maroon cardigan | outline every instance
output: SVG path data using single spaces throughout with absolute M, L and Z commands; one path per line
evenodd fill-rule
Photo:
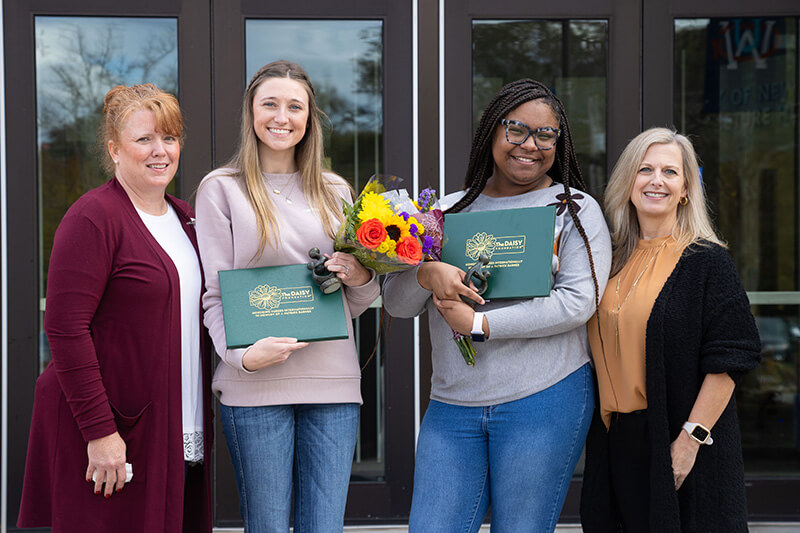
M 208 349 L 201 350 L 204 386 L 204 469 L 191 469 L 186 485 L 186 513 L 184 509 L 184 476 L 181 395 L 181 331 L 179 277 L 173 263 L 146 228 L 120 183 L 115 178 L 79 198 L 68 210 L 56 231 L 48 276 L 45 327 L 53 359 L 37 382 L 18 527 L 52 526 L 54 532 L 150 532 L 211 531 L 211 438 L 213 434 Z M 127 445 L 127 461 L 133 464 L 134 479 L 108 500 L 93 493 L 93 485 L 86 482 L 87 441 L 109 435 L 118 430 Z M 191 208 L 187 203 L 167 195 L 193 245 L 197 248 Z

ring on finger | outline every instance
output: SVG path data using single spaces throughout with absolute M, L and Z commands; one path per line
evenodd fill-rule
M 346 265 L 345 268 L 345 275 L 349 275 L 349 266 Z

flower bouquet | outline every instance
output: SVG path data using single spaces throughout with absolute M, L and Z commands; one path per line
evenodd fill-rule
M 440 261 L 444 234 L 444 217 L 434 189 L 428 187 L 422 191 L 416 201 L 412 200 L 405 189 L 398 189 L 401 178 L 394 176 L 372 176 L 353 204 L 344 203 L 343 210 L 345 219 L 338 231 L 334 241 L 334 250 L 352 254 L 363 265 L 374 270 L 378 274 L 401 271 L 417 266 L 424 261 Z M 469 337 L 453 331 L 453 337 L 466 363 L 472 367 L 475 363 L 475 350 Z
M 404 270 L 418 265 L 427 257 L 441 253 L 442 223 L 437 221 L 436 216 L 421 212 L 405 190 L 396 188 L 401 179 L 394 176 L 372 176 L 353 204 L 343 203 L 344 221 L 340 227 L 334 240 L 334 250 L 352 254 L 363 265 L 380 274 Z M 443 221 L 440 209 L 439 218 Z

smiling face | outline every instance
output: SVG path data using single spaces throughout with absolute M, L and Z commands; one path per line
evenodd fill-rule
M 158 127 L 155 113 L 145 109 L 140 109 L 130 113 L 116 140 L 109 140 L 108 145 L 109 153 L 116 166 L 115 175 L 127 187 L 145 194 L 159 191 L 163 193 L 177 171 L 180 154 L 180 142 L 177 137 L 163 132 Z
M 254 131 L 259 140 L 259 154 L 262 162 L 271 157 L 279 157 L 284 158 L 290 156 L 293 160 L 295 147 L 304 138 L 309 118 L 309 101 L 306 89 L 300 82 L 289 78 L 266 78 L 255 91 L 252 104 L 253 108 Z
M 677 219 L 677 210 L 680 199 L 687 194 L 685 182 L 682 151 L 676 143 L 668 144 L 653 144 L 647 150 L 635 177 L 630 199 L 635 208 L 643 238 L 653 238 L 670 234 Z
M 536 147 L 532 134 L 521 146 L 510 143 L 506 140 L 505 126 L 499 125 L 495 131 L 492 147 L 492 153 L 494 161 L 494 172 L 486 186 L 490 195 L 510 196 L 549 186 L 553 182 L 546 174 L 555 162 L 556 148 L 548 150 L 541 150 Z M 550 106 L 538 100 L 532 100 L 522 104 L 507 114 L 504 118 L 521 122 L 533 130 L 542 127 L 559 128 L 558 118 Z

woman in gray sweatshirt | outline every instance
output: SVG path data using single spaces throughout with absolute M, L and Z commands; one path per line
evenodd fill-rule
M 433 365 L 431 400 L 422 423 L 417 449 L 410 531 L 477 531 L 490 505 L 493 531 L 553 531 L 588 430 L 594 403 L 594 390 L 585 323 L 594 312 L 607 280 L 611 258 L 609 233 L 599 205 L 586 193 L 562 104 L 543 84 L 526 78 L 504 86 L 485 109 L 473 141 L 464 189 L 442 199 L 447 212 L 485 211 L 551 205 L 557 205 L 552 287 L 549 297 L 484 302 L 478 294 L 461 283 L 464 273 L 456 267 L 440 262 L 427 262 L 419 267 L 387 278 L 384 287 L 384 305 L 391 316 L 414 317 L 428 309 Z M 486 341 L 476 345 L 475 367 L 466 365 L 452 337 L 451 329 L 466 335 L 482 329 Z M 475 302 L 473 307 L 460 301 L 461 294 Z

